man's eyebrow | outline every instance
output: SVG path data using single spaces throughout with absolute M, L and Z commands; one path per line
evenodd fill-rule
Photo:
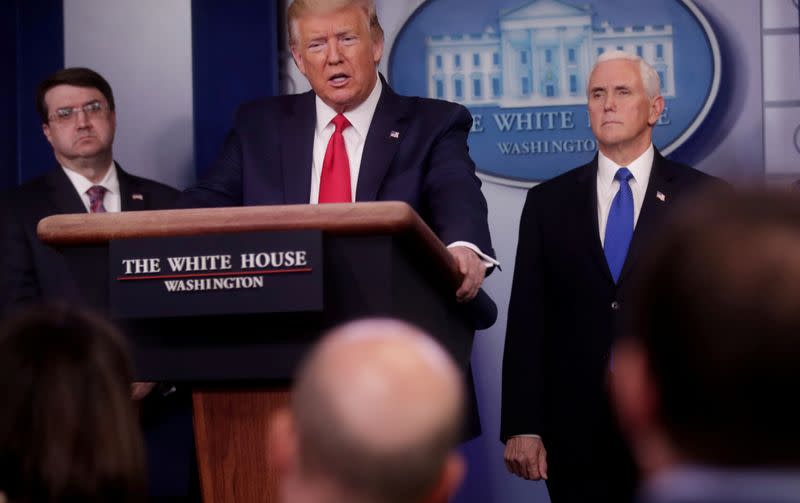
M 327 39 L 327 31 L 323 30 L 316 31 L 311 31 L 310 33 L 302 34 L 301 38 L 305 39 L 306 42 L 311 41 L 323 39 Z
M 347 35 L 354 35 L 356 31 L 355 27 L 349 26 L 348 27 L 344 27 L 338 30 L 334 33 L 338 36 Z
M 82 107 L 90 104 L 96 102 L 101 102 L 100 98 L 94 98 L 92 99 L 87 101 L 80 105 L 78 106 Z M 56 110 L 69 109 L 76 108 L 70 105 L 65 105 L 63 106 L 57 107 Z

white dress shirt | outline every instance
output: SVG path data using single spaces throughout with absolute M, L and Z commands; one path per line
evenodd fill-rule
M 95 185 L 103 186 L 106 190 L 103 201 L 103 205 L 107 212 L 121 212 L 121 197 L 119 183 L 115 164 L 113 160 L 104 178 L 98 183 L 94 183 L 84 176 L 77 172 L 62 166 L 62 168 L 81 198 L 87 211 L 90 212 L 90 198 L 86 192 L 90 188 Z
M 619 189 L 619 182 L 614 177 L 620 166 L 600 152 L 598 158 L 597 187 L 598 225 L 601 244 L 604 244 L 606 226 L 611 204 Z M 626 166 L 633 176 L 628 182 L 633 196 L 634 214 L 634 229 L 639 216 L 648 184 L 654 156 L 654 148 L 651 143 L 643 154 Z
M 351 198 L 355 201 L 358 177 L 366 138 L 382 91 L 382 84 L 379 77 L 375 86 L 365 101 L 353 109 L 344 113 L 351 126 L 344 129 L 343 134 L 350 170 Z M 321 175 L 324 159 L 328 144 L 336 127 L 330 122 L 338 113 L 323 102 L 320 97 L 316 95 L 316 126 L 314 136 L 310 204 L 318 204 Z

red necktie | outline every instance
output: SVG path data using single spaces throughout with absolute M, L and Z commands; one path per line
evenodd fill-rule
M 351 124 L 342 114 L 338 114 L 331 121 L 335 126 L 335 130 L 330 139 L 324 158 L 321 176 L 318 203 L 352 202 L 351 191 L 349 162 L 342 131 Z
M 104 195 L 107 190 L 104 186 L 96 185 L 89 188 L 86 192 L 88 194 L 90 201 L 90 213 L 105 213 L 106 209 L 103 203 Z

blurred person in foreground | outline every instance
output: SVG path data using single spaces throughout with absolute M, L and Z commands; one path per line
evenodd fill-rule
M 463 477 L 464 460 L 455 449 L 460 433 L 463 404 L 462 378 L 458 369 L 447 353 L 431 338 L 409 324 L 387 320 L 365 320 L 344 325 L 332 331 L 312 352 L 301 368 L 292 393 L 290 407 L 276 414 L 272 426 L 272 455 L 282 477 L 281 502 L 292 503 L 441 503 L 448 501 Z
M 0 502 L 5 498 L 10 503 L 102 502 L 135 503 L 146 501 L 145 482 L 145 458 L 135 405 L 130 396 L 132 373 L 130 359 L 121 335 L 107 322 L 90 314 L 59 305 L 34 308 L 7 320 L 0 328 L 0 488 Z
M 626 336 L 617 344 L 612 381 L 617 414 L 645 479 L 639 501 L 650 503 L 675 503 L 800 502 L 800 413 L 792 404 L 800 378 L 800 200 L 792 193 L 749 192 L 708 195 L 683 208 L 646 261 L 631 308 L 631 322 Z

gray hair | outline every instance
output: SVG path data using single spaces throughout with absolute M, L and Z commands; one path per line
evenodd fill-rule
M 639 63 L 639 70 L 641 79 L 645 90 L 649 98 L 654 98 L 660 95 L 661 84 L 659 76 L 652 66 L 641 57 L 619 50 L 605 52 L 597 57 L 596 62 L 592 68 L 592 72 L 601 63 L 614 60 L 626 60 Z M 589 91 L 587 81 L 587 95 Z

